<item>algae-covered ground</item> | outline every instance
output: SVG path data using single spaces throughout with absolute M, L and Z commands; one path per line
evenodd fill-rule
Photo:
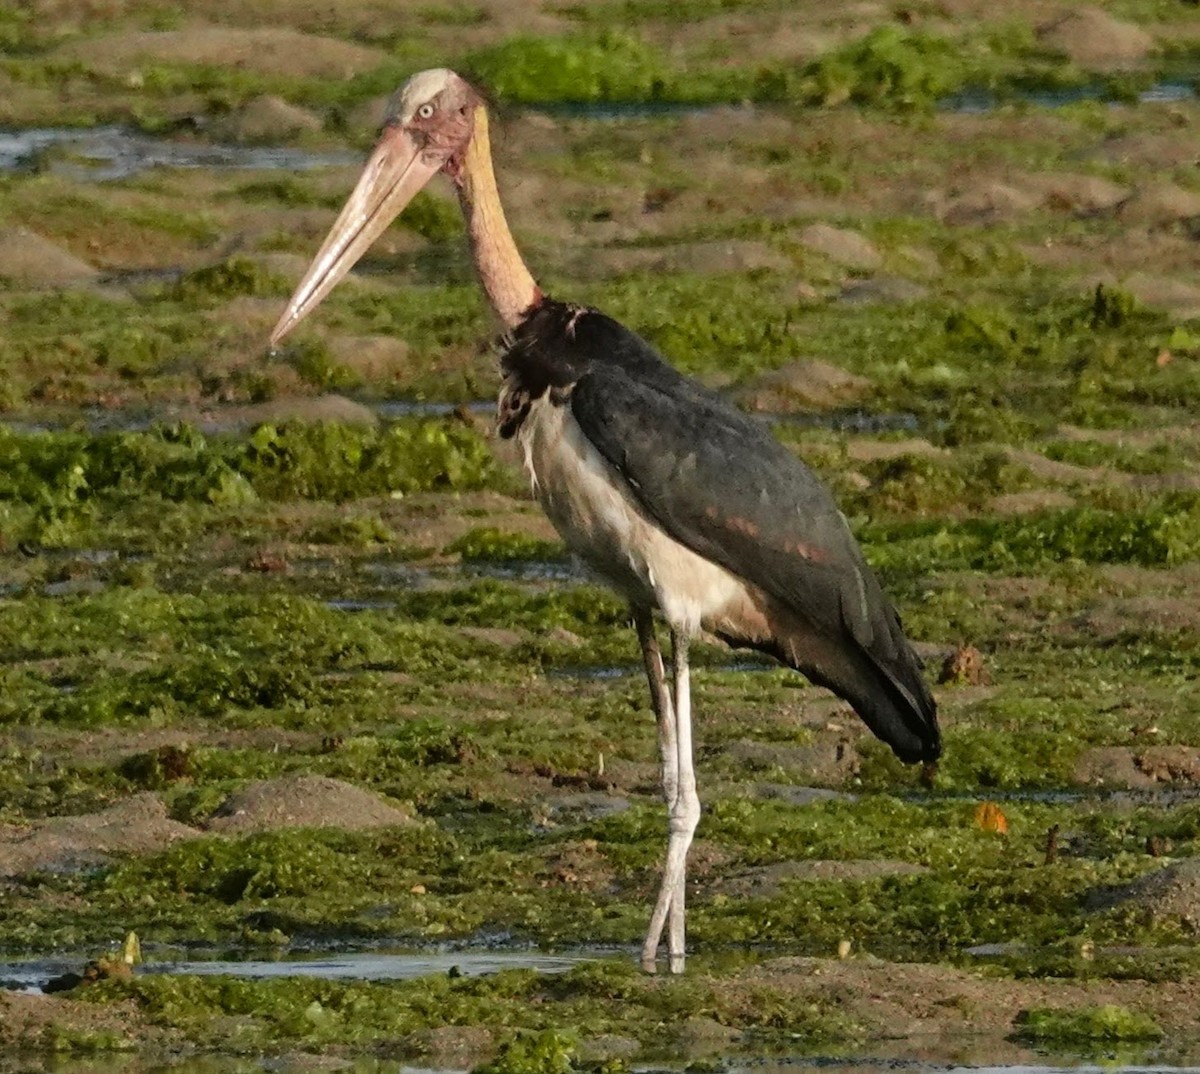
M 51 995 L 0 991 L 0 1069 L 134 1069 L 184 1055 L 223 1055 L 234 1069 L 292 1069 L 374 1059 L 522 1074 L 692 1063 L 705 1070 L 765 1053 L 999 1063 L 1049 1053 L 1177 1062 L 1200 1052 L 1200 129 L 1200 10 L 1189 0 L 819 5 L 758 0 L 676 3 L 218 3 L 0 3 L 0 120 L 34 147 L 0 177 L 0 985 L 22 959 L 95 960 L 136 931 L 148 960 L 303 951 L 541 949 L 582 957 L 564 973 L 439 974 L 395 982 L 124 973 Z M 492 324 L 474 287 L 456 206 L 445 188 L 423 195 L 286 348 L 268 355 L 264 338 L 356 176 L 358 159 L 392 89 L 411 71 L 445 63 L 478 73 L 495 96 L 498 170 L 512 226 L 546 290 L 606 309 L 767 423 L 831 485 L 926 661 L 945 726 L 945 758 L 932 774 L 901 767 L 836 698 L 756 658 L 700 643 L 694 682 L 702 819 L 690 866 L 688 975 L 651 978 L 634 969 L 665 841 L 652 720 L 627 611 L 569 560 L 480 402 L 496 392 Z M 19 130 L 118 124 L 131 158 L 113 173 L 86 143 Z M 147 146 L 199 166 L 141 168 Z M 310 157 L 251 156 L 281 146 Z

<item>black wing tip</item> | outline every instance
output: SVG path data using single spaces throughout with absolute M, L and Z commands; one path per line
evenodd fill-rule
M 884 739 L 896 756 L 905 764 L 934 764 L 942 755 L 943 745 L 940 733 L 935 723 L 931 730 L 918 735 L 909 734 L 902 738 Z
M 891 675 L 883 675 L 884 696 L 876 695 L 871 719 L 864 715 L 864 720 L 875 734 L 888 745 L 900 760 L 908 764 L 932 764 L 941 757 L 943 745 L 937 715 L 936 703 L 919 671 L 915 671 L 911 689 L 904 686 Z

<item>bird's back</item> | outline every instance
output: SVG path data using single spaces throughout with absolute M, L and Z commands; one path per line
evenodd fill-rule
M 501 360 L 506 378 L 500 413 L 501 435 L 515 435 L 536 405 L 563 408 L 646 518 L 676 542 L 745 582 L 749 599 L 743 610 L 709 626 L 731 643 L 765 650 L 848 700 L 875 733 L 904 760 L 932 760 L 941 752 L 935 705 L 896 612 L 883 593 L 828 491 L 802 462 L 775 439 L 766 426 L 668 365 L 647 342 L 603 314 L 546 300 L 516 329 Z

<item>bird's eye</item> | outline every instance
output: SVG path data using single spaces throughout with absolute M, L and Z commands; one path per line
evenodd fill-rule
M 428 119 L 432 117 L 435 111 L 434 106 L 430 103 L 425 103 L 418 108 L 417 112 L 417 116 L 422 119 Z

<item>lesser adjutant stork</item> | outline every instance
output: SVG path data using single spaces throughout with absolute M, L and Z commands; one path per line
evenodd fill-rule
M 934 761 L 941 751 L 935 704 L 901 624 L 826 488 L 764 426 L 673 368 L 645 340 L 595 309 L 556 301 L 543 294 L 523 261 L 507 226 L 492 168 L 485 103 L 468 82 L 450 70 L 434 69 L 414 75 L 396 95 L 365 170 L 271 335 L 273 346 L 314 309 L 423 186 L 440 171 L 448 176 L 459 194 L 479 279 L 506 333 L 498 414 L 500 437 L 517 439 L 535 494 L 567 545 L 630 602 L 658 726 L 663 788 L 669 811 L 669 841 L 663 877 L 642 951 L 642 965 L 652 973 L 665 924 L 671 971 L 684 968 L 685 860 L 701 813 L 693 765 L 688 642 L 702 629 L 730 644 L 767 653 L 848 701 L 869 727 L 905 762 Z M 657 612 L 670 631 L 672 674 L 669 690 L 654 623 Z

